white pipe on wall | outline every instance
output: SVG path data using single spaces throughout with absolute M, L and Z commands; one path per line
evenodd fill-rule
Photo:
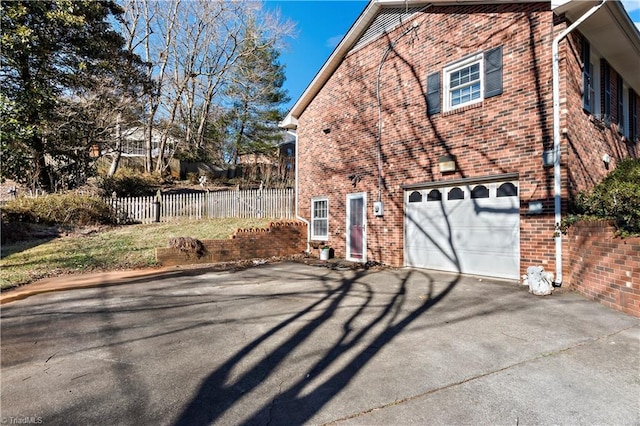
M 310 232 L 311 234 L 310 226 L 311 226 L 309 221 L 299 215 L 299 150 L 298 141 L 297 128 L 295 132 L 287 131 L 295 137 L 295 195 L 294 199 L 295 207 L 295 218 L 303 222 L 307 225 L 307 245 L 306 252 L 309 253 L 310 251 Z
M 554 39 L 552 44 L 553 102 L 553 142 L 554 164 L 554 198 L 555 246 L 555 257 L 556 267 L 555 284 L 561 285 L 563 277 L 562 270 L 562 234 L 560 231 L 562 216 L 561 203 L 562 199 L 561 186 L 560 147 L 561 134 L 560 127 L 560 109 L 559 42 L 578 26 L 603 6 L 607 0 L 602 0 L 601 3 L 593 7 L 558 35 Z

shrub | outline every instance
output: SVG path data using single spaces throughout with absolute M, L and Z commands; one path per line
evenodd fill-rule
M 2 215 L 5 222 L 18 222 L 39 223 L 49 225 L 76 225 L 80 226 L 96 224 L 110 224 L 115 223 L 115 218 L 109 205 L 99 198 L 85 195 L 69 194 L 52 194 L 35 198 L 25 197 L 20 197 L 10 201 L 3 207 Z
M 640 234 L 640 159 L 625 159 L 604 180 L 590 191 L 584 191 L 578 194 L 574 201 L 575 212 L 580 216 L 588 216 L 614 220 L 620 232 L 624 234 Z
M 168 246 L 179 250 L 183 253 L 187 254 L 195 253 L 198 257 L 202 257 L 206 251 L 204 244 L 200 240 L 190 237 L 176 237 L 170 239 Z
M 115 192 L 120 197 L 133 197 L 154 195 L 161 184 L 159 176 L 144 174 L 127 169 L 121 169 L 113 177 L 101 177 L 97 179 L 97 184 L 101 191 L 103 196 L 110 197 Z

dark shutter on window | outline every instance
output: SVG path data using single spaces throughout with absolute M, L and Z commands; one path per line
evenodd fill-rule
M 588 41 L 583 36 L 582 43 L 582 51 L 583 73 L 583 109 L 591 113 L 593 108 L 591 97 L 591 80 L 590 51 L 590 45 Z
M 502 61 L 502 46 L 486 51 L 484 56 L 485 78 L 485 90 L 484 97 L 487 98 L 502 94 L 503 90 L 503 83 L 502 72 L 503 68 Z
M 427 114 L 430 115 L 440 112 L 440 73 L 436 72 L 431 74 L 427 76 Z
M 624 134 L 624 127 L 625 123 L 624 116 L 624 110 L 623 81 L 622 77 L 618 74 L 617 81 L 617 91 L 616 95 L 617 101 L 617 119 L 616 121 L 618 125 L 618 132 Z
M 635 142 L 636 137 L 638 136 L 638 125 L 638 119 L 637 94 L 633 90 L 629 89 L 629 125 L 629 134 L 631 142 Z
M 611 111 L 612 95 L 611 72 L 611 68 L 609 64 L 605 59 L 601 59 L 601 69 L 603 70 L 602 77 L 603 82 L 602 86 L 602 110 L 604 115 L 604 119 L 607 125 L 611 123 Z

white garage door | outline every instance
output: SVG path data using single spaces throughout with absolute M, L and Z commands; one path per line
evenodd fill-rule
M 405 190 L 405 265 L 415 267 L 515 279 L 519 278 L 519 194 L 517 181 L 509 181 L 420 189 Z

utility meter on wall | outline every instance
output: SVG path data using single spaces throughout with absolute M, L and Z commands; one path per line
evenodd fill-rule
M 383 216 L 383 202 L 379 201 L 373 203 L 373 210 L 374 216 Z

